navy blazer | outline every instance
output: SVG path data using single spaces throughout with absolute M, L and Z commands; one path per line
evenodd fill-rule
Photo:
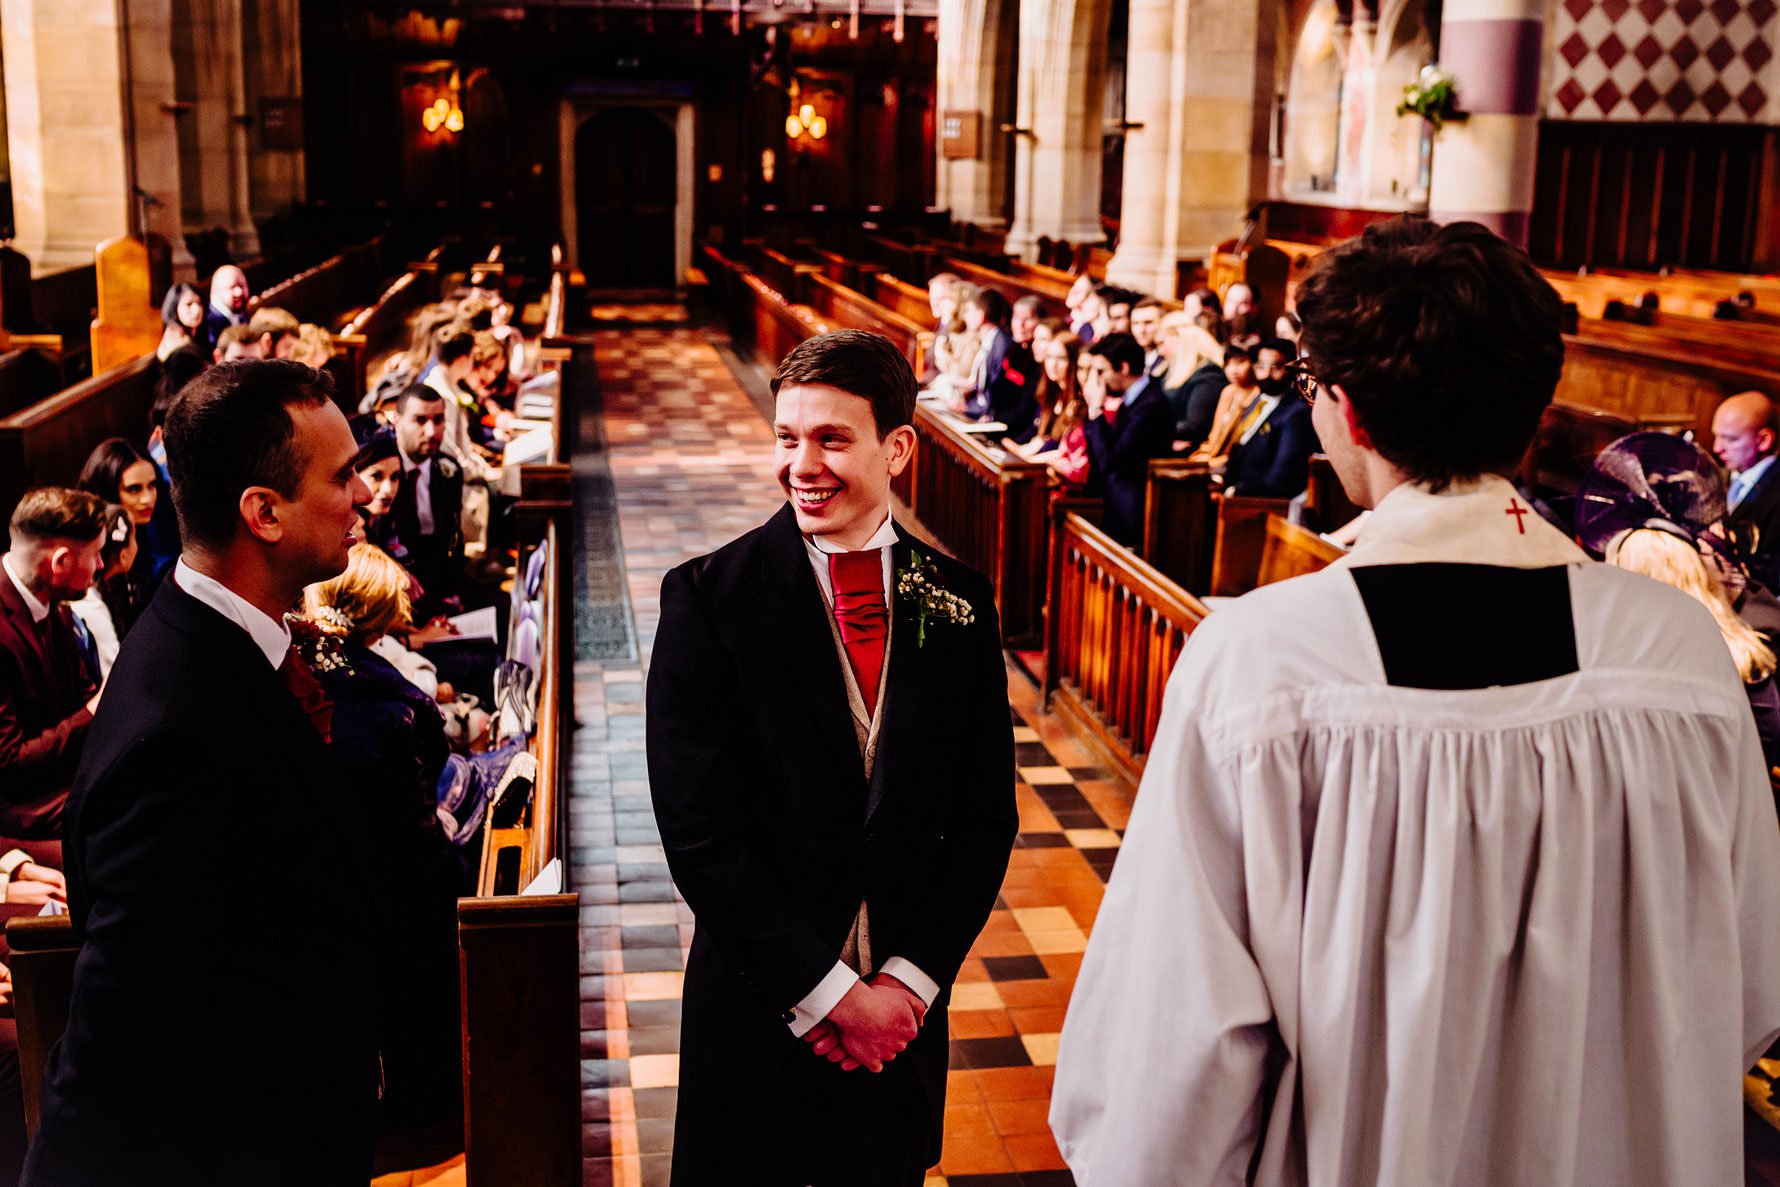
M 1149 461 L 1171 455 L 1174 436 L 1174 412 L 1157 379 L 1144 383 L 1137 395 L 1120 406 L 1111 425 L 1104 416 L 1090 418 L 1083 426 L 1090 459 L 1090 487 L 1102 494 L 1105 510 L 1104 527 L 1117 541 L 1135 548 L 1142 533 Z
M 1293 395 L 1286 394 L 1246 443 L 1235 443 L 1230 448 L 1224 479 L 1225 493 L 1253 497 L 1292 498 L 1303 492 L 1308 484 L 1309 461 L 1318 444 L 1309 405 Z
M 1730 511 L 1726 518 L 1727 524 L 1747 538 L 1753 528 L 1754 546 L 1747 552 L 1746 563 L 1749 571 L 1762 585 L 1771 590 L 1780 589 L 1780 460 L 1776 460 L 1734 510 Z
M 381 911 L 362 805 L 341 765 L 281 678 L 244 630 L 185 592 L 170 578 L 124 642 L 86 742 L 65 815 L 64 857 L 76 957 L 67 1026 L 44 1068 L 39 1123 L 21 1182 L 32 1187 L 122 1187 L 141 1183 L 216 1184 L 250 1182 L 281 1187 L 364 1187 L 372 1168 L 379 1074 L 375 1020 Z M 319 836 L 313 823 L 323 816 L 336 823 Z

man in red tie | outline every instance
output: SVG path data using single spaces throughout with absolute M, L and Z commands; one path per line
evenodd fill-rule
M 995 902 L 1016 829 L 1011 728 L 993 590 L 985 577 L 909 539 L 891 520 L 890 483 L 912 457 L 915 378 L 905 358 L 882 336 L 847 330 L 806 340 L 783 360 L 774 379 L 777 472 L 789 503 L 763 527 L 666 575 L 647 695 L 649 768 L 655 808 L 672 874 L 698 920 L 685 976 L 674 1185 L 917 1185 L 939 1156 L 947 1060 L 946 1005 L 954 977 Z
M 64 819 L 70 919 L 81 945 L 66 1031 L 44 1070 L 40 1119 L 22 1181 L 35 1187 L 96 1187 L 155 1182 L 363 1186 L 370 1177 L 378 1095 L 376 882 L 358 805 L 338 799 L 347 783 L 329 744 L 331 706 L 293 650 L 283 615 L 309 584 L 341 573 L 368 489 L 353 469 L 357 446 L 324 375 L 293 361 L 221 363 L 190 383 L 168 413 L 163 430 L 184 553 L 123 645 L 88 733 Z M 320 978 L 305 974 L 303 955 L 319 937 L 327 955 Z M 320 839 L 303 824 L 317 813 L 345 823 Z

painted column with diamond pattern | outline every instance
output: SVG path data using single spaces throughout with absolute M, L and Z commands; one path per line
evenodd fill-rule
M 1456 77 L 1457 105 L 1469 118 L 1445 125 L 1434 145 L 1430 200 L 1431 216 L 1441 222 L 1475 220 L 1522 247 L 1527 241 L 1533 195 L 1546 5 L 1540 0 L 1449 0 L 1443 12 L 1440 39 L 1442 64 Z

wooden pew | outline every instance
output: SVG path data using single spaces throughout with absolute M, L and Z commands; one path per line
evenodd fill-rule
M 1235 597 L 1250 591 L 1259 584 L 1262 559 L 1268 537 L 1267 524 L 1269 517 L 1283 518 L 1289 510 L 1291 500 L 1224 495 L 1217 500 L 1216 537 L 1211 584 L 1212 596 Z
M 915 411 L 917 444 L 913 461 L 893 483 L 893 489 L 924 529 L 960 560 L 988 575 L 995 584 L 1004 640 L 1011 649 L 1034 649 L 1042 644 L 1047 542 L 1047 467 L 1009 455 L 973 434 L 962 432 L 951 418 L 922 402 Z
M 1215 492 L 1222 482 L 1214 477 L 1206 464 L 1173 457 L 1151 460 L 1146 485 L 1145 511 L 1141 553 L 1143 559 L 1186 590 L 1200 597 L 1211 592 L 1217 521 Z
M 64 385 L 60 360 L 41 350 L 14 346 L 0 352 L 0 417 L 10 416 L 53 394 Z M 4 341 L 4 334 L 0 331 L 0 341 Z
M 909 320 L 925 327 L 932 327 L 935 321 L 927 290 L 923 287 L 915 286 L 885 272 L 873 272 L 865 281 L 863 291 L 866 296 Z
M 338 330 L 357 310 L 366 293 L 382 282 L 381 257 L 382 236 L 346 249 L 325 261 L 273 285 L 257 295 L 251 303 L 251 308 L 272 307 L 284 309 L 303 321 Z
M 1073 282 L 1055 279 L 1047 275 L 1037 275 L 1028 270 L 1017 276 L 995 271 L 984 266 L 953 258 L 947 258 L 941 262 L 940 269 L 953 272 L 969 283 L 982 287 L 993 288 L 1003 293 L 1012 302 L 1028 295 L 1039 298 L 1055 316 L 1062 313 L 1064 300 Z M 1046 274 L 1055 271 L 1047 269 Z
M 1208 614 L 1205 605 L 1076 513 L 1061 509 L 1054 515 L 1050 551 L 1048 605 L 1052 608 L 1045 634 L 1045 690 L 1049 706 L 1078 729 L 1110 767 L 1136 785 L 1159 720 L 1165 686 L 1188 636 Z
M 73 483 L 94 445 L 109 436 L 124 436 L 136 441 L 146 437 L 159 365 L 152 352 L 118 366 L 39 401 L 0 420 L 0 505 L 10 509 L 24 491 L 42 485 Z
M 1257 577 L 1257 587 L 1319 571 L 1346 554 L 1346 550 L 1322 537 L 1316 532 L 1274 515 L 1268 517 L 1265 526 L 1265 539 Z
M 882 334 L 898 346 L 919 377 L 924 373 L 928 356 L 932 347 L 933 331 L 818 272 L 801 274 L 807 302 L 819 318 L 836 328 L 860 329 Z

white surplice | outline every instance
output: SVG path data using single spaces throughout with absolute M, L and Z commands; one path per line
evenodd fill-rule
M 1653 580 L 1589 561 L 1562 534 L 1516 508 L 1511 486 L 1491 478 L 1438 495 L 1403 486 L 1382 500 L 1350 555 L 1326 571 L 1267 587 L 1218 609 L 1195 633 L 1171 678 L 1155 744 L 1064 1024 L 1050 1121 L 1081 1187 L 1256 1183 L 1294 1187 L 1742 1183 L 1741 1074 L 1780 1032 L 1780 831 L 1748 703 L 1715 624 L 1695 601 Z M 1567 568 L 1579 670 L 1524 685 L 1447 692 L 1390 686 L 1352 566 L 1423 561 Z

